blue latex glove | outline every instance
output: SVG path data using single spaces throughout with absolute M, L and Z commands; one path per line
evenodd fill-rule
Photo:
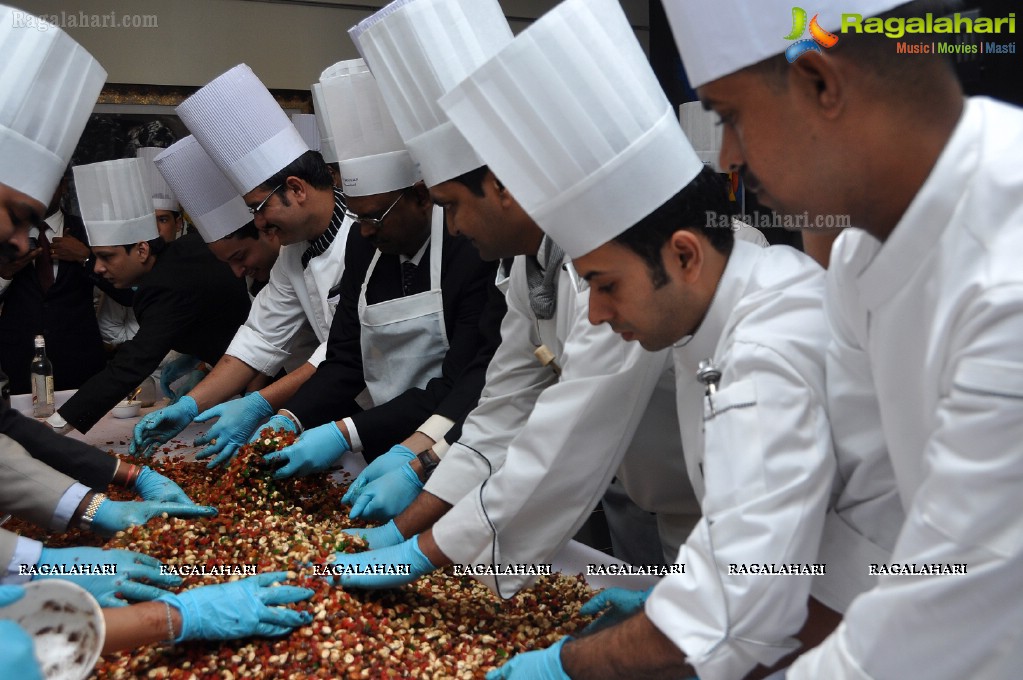
M 330 422 L 305 431 L 292 445 L 264 456 L 264 461 L 270 464 L 287 463 L 274 472 L 274 479 L 280 479 L 295 476 L 304 476 L 326 470 L 345 453 L 351 450 L 348 442 L 335 422 Z
M 571 680 L 564 670 L 561 661 L 561 647 L 572 638 L 565 636 L 553 645 L 545 649 L 521 653 L 516 655 L 503 665 L 488 672 L 485 680 Z
M 43 548 L 36 570 L 41 570 L 51 565 L 61 565 L 70 570 L 71 565 L 114 565 L 113 574 L 86 574 L 68 575 L 39 573 L 32 576 L 33 580 L 56 578 L 69 581 L 87 590 L 104 607 L 127 606 L 127 602 L 114 596 L 121 593 L 126 599 L 141 601 L 152 600 L 166 593 L 156 586 L 173 586 L 181 584 L 180 576 L 161 573 L 161 563 L 154 558 L 140 553 L 122 550 L 107 550 L 89 547 L 76 547 L 60 549 Z M 148 584 L 137 582 L 144 579 Z
M 311 614 L 271 605 L 290 604 L 308 599 L 316 593 L 312 589 L 293 586 L 271 586 L 287 579 L 286 572 L 271 572 L 228 583 L 199 587 L 177 594 L 164 594 L 157 600 L 168 603 L 180 611 L 182 619 L 181 635 L 174 642 L 189 640 L 223 640 L 247 637 L 254 635 L 275 636 L 287 634 L 294 628 L 310 623 L 313 619 Z
M 615 587 L 607 589 L 599 593 L 582 605 L 579 614 L 592 616 L 604 611 L 600 617 L 592 622 L 584 629 L 583 633 L 592 633 L 616 624 L 643 608 L 644 604 L 653 588 L 643 591 L 629 590 Z
M 201 423 L 216 418 L 220 418 L 207 432 L 194 440 L 195 447 L 211 444 L 196 454 L 196 459 L 201 460 L 216 455 L 207 467 L 211 468 L 231 460 L 239 447 L 245 445 L 249 437 L 262 421 L 273 413 L 273 407 L 257 392 L 252 392 L 244 397 L 219 404 L 198 415 L 194 420 Z
M 384 548 L 356 554 L 335 553 L 335 561 L 332 566 L 341 568 L 334 571 L 333 583 L 346 587 L 377 589 L 398 587 L 411 582 L 437 569 L 422 552 L 418 544 L 418 535 L 401 543 Z M 364 571 L 369 565 L 394 565 L 399 567 L 393 571 L 404 570 L 407 566 L 409 574 L 370 574 L 343 573 L 347 570 Z
M 353 519 L 361 518 L 380 521 L 397 516 L 413 502 L 424 485 L 408 463 L 401 467 L 368 484 L 362 491 L 354 503 L 349 515 Z
M 21 599 L 24 594 L 24 588 L 16 585 L 0 585 L 0 607 L 5 607 Z
M 252 445 L 257 442 L 262 435 L 263 430 L 268 429 L 275 430 L 283 430 L 297 434 L 298 429 L 294 422 L 288 417 L 279 414 L 273 416 L 264 424 L 258 427 L 246 444 Z
M 21 680 L 43 680 L 38 661 L 35 656 L 33 640 L 26 631 L 13 621 L 7 620 L 0 620 L 0 659 L 2 659 L 5 677 L 14 678 Z
M 165 364 L 161 370 L 160 379 L 160 384 L 161 390 L 165 396 L 175 401 L 180 397 L 188 393 L 188 390 L 180 390 L 176 393 L 170 385 L 175 382 L 192 371 L 199 365 L 200 361 L 197 357 L 190 355 L 181 355 L 172 361 Z
M 172 517 L 190 518 L 195 517 L 211 517 L 217 514 L 216 508 L 208 506 L 200 506 L 193 503 L 174 503 L 150 501 L 138 501 L 122 502 L 108 500 L 103 501 L 99 506 L 92 521 L 92 530 L 102 535 L 111 535 L 132 526 L 144 524 L 153 518 L 165 513 Z
M 352 505 L 366 485 L 416 458 L 415 454 L 408 448 L 400 444 L 394 446 L 388 451 L 370 462 L 351 485 L 341 501 L 346 504 Z
M 168 441 L 187 427 L 198 414 L 198 406 L 192 397 L 185 396 L 174 404 L 148 414 L 141 418 L 134 428 L 133 439 L 128 450 L 131 455 L 151 455 L 155 447 Z
M 188 394 L 200 383 L 205 379 L 208 374 L 205 370 L 196 369 L 189 372 L 186 377 L 180 380 L 177 384 L 176 394 L 172 399 L 171 404 L 175 403 Z
M 188 496 L 176 483 L 147 466 L 143 466 L 135 482 L 135 489 L 141 498 L 148 501 L 190 504 L 195 504 Z
M 343 530 L 339 533 L 355 536 L 360 536 L 367 541 L 370 549 L 374 550 L 400 544 L 406 540 L 396 526 L 393 519 L 386 524 L 376 527 Z

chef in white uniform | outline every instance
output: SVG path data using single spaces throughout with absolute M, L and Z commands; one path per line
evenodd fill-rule
M 888 38 L 837 32 L 843 17 L 837 12 L 821 12 L 818 23 L 839 36 L 835 47 L 802 55 L 789 67 L 780 54 L 787 42 L 749 38 L 786 34 L 791 7 L 780 2 L 757 3 L 756 17 L 740 13 L 740 2 L 676 3 L 669 13 L 687 72 L 702 99 L 725 120 L 721 164 L 759 176 L 761 200 L 780 211 L 815 215 L 846 214 L 858 228 L 845 231 L 832 250 L 826 303 L 833 335 L 828 364 L 828 392 L 842 485 L 839 490 L 844 534 L 834 547 L 857 546 L 856 534 L 896 540 L 890 559 L 871 559 L 868 551 L 847 551 L 843 567 L 856 572 L 883 569 L 874 587 L 854 600 L 837 632 L 792 665 L 788 678 L 963 678 L 995 680 L 1018 677 L 1023 663 L 1023 610 L 1017 600 L 1023 586 L 1023 351 L 1023 271 L 1018 263 L 1023 241 L 1023 111 L 982 97 L 965 99 L 950 63 L 931 54 L 904 60 Z M 882 0 L 854 0 L 840 9 L 892 23 L 934 8 Z M 735 48 L 727 61 L 715 60 L 708 50 L 723 39 Z M 814 158 L 805 166 L 792 159 Z
M 824 272 L 809 258 L 789 248 L 759 248 L 733 239 L 732 231 L 705 227 L 707 214 L 731 211 L 721 179 L 704 167 L 688 143 L 618 3 L 613 0 L 568 0 L 544 16 L 440 101 L 448 115 L 546 233 L 565 248 L 578 275 L 589 282 L 589 320 L 655 353 L 670 347 L 675 371 L 678 416 L 686 466 L 704 515 L 677 555 L 685 573 L 668 573 L 652 591 L 643 611 L 604 631 L 511 661 L 501 677 L 601 677 L 622 668 L 621 678 L 658 672 L 712 679 L 741 678 L 759 664 L 770 666 L 797 646 L 793 639 L 803 624 L 834 468 L 824 389 L 826 327 L 822 304 Z M 491 546 L 447 539 L 446 521 L 492 515 L 489 498 L 501 485 L 500 474 L 453 509 L 432 530 L 437 545 L 456 562 L 484 563 Z M 529 501 L 549 512 L 597 464 L 591 451 L 591 461 L 559 466 L 531 491 Z M 614 425 L 626 425 L 620 408 L 606 407 L 599 414 Z
M 657 502 L 662 540 L 669 562 L 696 519 L 683 464 L 675 410 L 669 352 L 650 353 L 621 341 L 610 330 L 587 323 L 587 295 L 562 250 L 525 214 L 494 174 L 484 167 L 432 188 L 433 196 L 447 209 L 449 229 L 473 240 L 487 260 L 516 255 L 508 283 L 508 312 L 502 327 L 502 344 L 492 361 L 480 405 L 469 415 L 460 437 L 426 483 L 426 491 L 392 524 L 367 532 L 373 547 L 390 546 L 354 559 L 417 564 L 423 572 L 450 561 L 504 565 L 548 562 L 581 525 L 624 460 L 637 474 L 620 474 L 639 504 Z M 488 26 L 505 24 L 496 3 L 444 2 L 443 9 L 466 19 L 448 25 L 474 27 L 470 39 L 451 31 L 446 38 L 432 28 L 427 37 L 392 46 L 383 36 L 433 25 L 405 7 L 370 20 L 356 39 L 369 60 L 381 53 L 381 63 L 450 64 L 449 45 L 486 44 L 491 51 L 508 42 L 508 34 L 487 35 Z M 505 598 L 533 581 L 534 575 L 509 573 L 490 575 L 481 579 Z M 702 165 L 691 152 L 665 167 L 665 172 L 688 169 L 692 176 Z M 349 585 L 379 586 L 395 584 L 374 579 L 345 580 Z M 387 67 L 376 70 L 379 81 L 397 76 Z M 429 531 L 414 538 L 454 504 L 454 508 Z M 439 107 L 436 114 L 450 126 Z M 435 556 L 426 561 L 423 550 Z
M 204 421 L 219 416 L 219 421 L 196 444 L 211 444 L 199 454 L 202 459 L 216 454 L 213 463 L 226 462 L 255 429 L 282 405 L 313 372 L 326 353 L 325 343 L 336 304 L 332 296 L 343 272 L 345 239 L 352 222 L 345 217 L 343 200 L 318 153 L 309 150 L 290 120 L 252 71 L 244 63 L 219 76 L 183 102 L 176 111 L 246 203 L 260 230 L 275 230 L 283 246 L 267 285 L 257 296 L 248 319 L 235 336 L 225 356 L 201 383 L 175 404 L 145 417 L 136 428 L 131 450 L 143 450 L 168 440 L 195 418 Z M 308 321 L 321 344 L 301 368 L 257 392 L 252 392 L 242 399 L 223 403 L 260 376 L 274 376 L 288 358 L 296 335 Z

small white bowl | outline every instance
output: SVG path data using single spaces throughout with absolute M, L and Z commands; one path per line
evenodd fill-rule
M 129 401 L 125 400 L 120 402 L 110 411 L 114 418 L 131 418 L 139 416 L 141 411 L 141 403 L 137 401 Z
M 0 618 L 16 621 L 33 638 L 36 657 L 43 675 L 48 680 L 82 680 L 89 677 L 102 649 L 105 633 L 105 623 L 98 602 L 82 588 L 70 582 L 56 579 L 25 583 L 25 595 L 19 600 L 0 610 Z

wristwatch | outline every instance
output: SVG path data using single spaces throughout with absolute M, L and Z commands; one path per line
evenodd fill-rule
M 435 459 L 429 449 L 418 454 L 417 457 L 423 469 L 423 477 L 424 481 L 430 478 L 433 472 L 439 464 L 439 460 Z

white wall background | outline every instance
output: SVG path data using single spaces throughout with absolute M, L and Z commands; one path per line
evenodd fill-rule
M 94 55 L 109 72 L 108 83 L 200 86 L 240 62 L 248 63 L 269 88 L 307 90 L 327 65 L 358 56 L 346 30 L 385 4 L 384 0 L 6 0 L 4 2 L 37 15 L 53 15 L 64 29 Z M 553 6 L 558 0 L 499 0 L 516 33 Z M 643 48 L 648 51 L 648 0 L 621 0 Z M 101 22 L 112 13 L 117 22 L 155 19 L 155 28 L 116 27 L 72 27 L 72 21 Z

